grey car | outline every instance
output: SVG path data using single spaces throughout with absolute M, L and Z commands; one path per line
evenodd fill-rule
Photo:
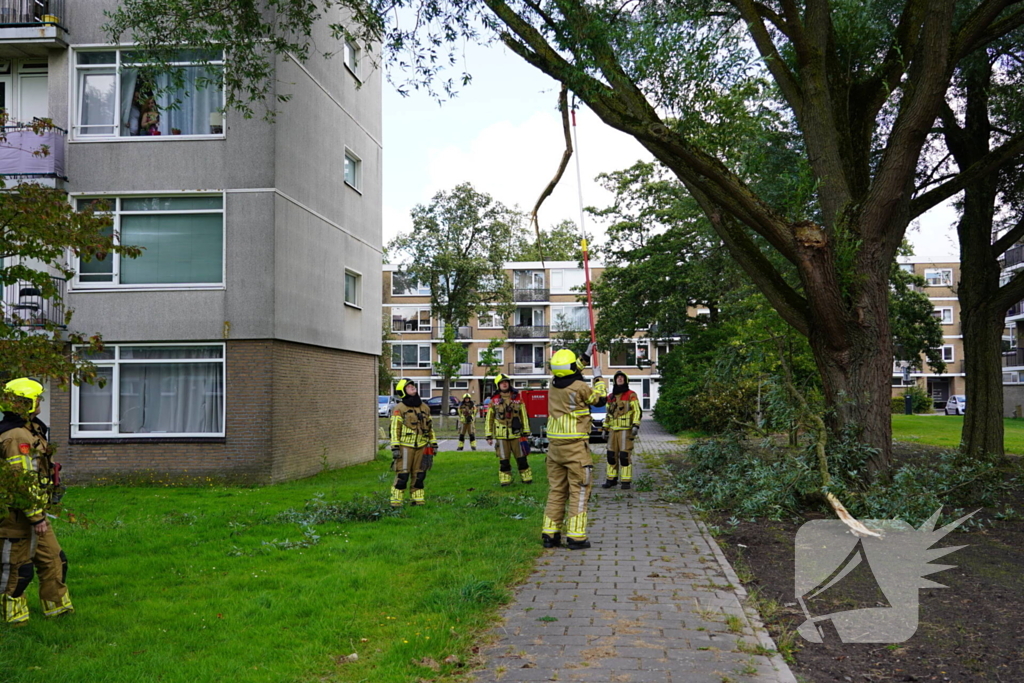
M 379 417 L 389 417 L 397 405 L 396 399 L 392 396 L 378 396 L 378 413 Z
M 964 415 L 966 410 L 966 397 L 963 395 L 955 395 L 950 396 L 945 406 L 945 415 Z

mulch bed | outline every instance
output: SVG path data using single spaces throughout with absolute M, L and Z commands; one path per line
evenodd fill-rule
M 776 601 L 783 608 L 768 620 L 768 627 L 776 641 L 789 632 L 798 645 L 792 670 L 801 680 L 816 683 L 845 682 L 948 681 L 958 683 L 1024 683 L 1024 522 L 997 521 L 980 531 L 953 532 L 936 546 L 968 546 L 935 562 L 956 567 L 927 577 L 949 588 L 920 589 L 920 623 L 916 634 L 903 644 L 843 644 L 834 632 L 820 644 L 809 643 L 794 633 L 806 618 L 794 596 L 794 539 L 801 522 L 740 522 L 736 527 L 728 524 L 726 515 L 708 520 L 728 532 L 717 539 L 749 591 Z M 842 581 L 826 593 L 833 605 L 817 605 L 816 614 L 875 605 L 880 591 L 873 580 Z M 1024 510 L 1024 491 L 1017 490 L 1006 503 L 1018 511 Z M 805 519 L 823 518 L 810 513 Z

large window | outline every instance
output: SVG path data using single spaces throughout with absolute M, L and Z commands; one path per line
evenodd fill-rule
M 552 306 L 551 311 L 552 329 L 557 332 L 568 331 L 582 331 L 589 330 L 589 316 L 587 306 L 578 305 L 580 306 Z
M 428 284 L 420 284 L 412 277 L 400 271 L 393 271 L 391 280 L 392 281 L 392 296 L 430 296 L 430 288 Z
M 582 290 L 585 285 L 585 270 L 576 268 L 574 269 L 553 269 L 550 271 L 551 281 L 551 293 L 567 294 Z
M 392 368 L 398 369 L 407 368 L 431 368 L 431 349 L 430 344 L 392 344 Z
M 504 326 L 504 318 L 495 311 L 489 311 L 478 316 L 478 325 L 479 329 L 502 329 Z
M 404 307 L 392 306 L 391 311 L 393 332 L 431 332 L 431 323 L 430 308 L 416 307 Z
M 649 343 L 645 341 L 641 342 L 636 342 L 628 341 L 623 344 L 621 348 L 610 357 L 610 367 L 645 367 L 650 365 L 650 352 Z
M 924 276 L 927 286 L 952 286 L 953 282 L 953 273 L 952 269 L 925 269 Z
M 940 321 L 940 324 L 945 325 L 949 325 L 953 324 L 953 307 L 936 307 L 933 311 L 933 317 Z
M 505 361 L 504 352 L 504 348 L 499 347 L 492 350 L 493 352 L 495 363 L 497 365 L 503 365 Z M 478 348 L 478 364 L 483 365 L 485 361 L 483 354 L 487 351 L 486 347 Z
M 72 391 L 72 437 L 108 437 L 223 436 L 225 415 L 224 390 L 225 365 L 223 344 L 178 346 L 160 345 L 107 345 L 103 352 L 90 356 L 106 385 L 84 384 Z
M 76 201 L 80 210 L 96 203 L 111 211 L 114 219 L 111 229 L 115 231 L 120 243 L 144 248 L 142 254 L 133 259 L 111 254 L 78 264 L 75 288 L 135 287 L 139 288 L 175 286 L 186 287 L 219 286 L 223 284 L 224 237 L 223 195 L 210 196 L 130 197 L 106 199 L 80 198 Z
M 218 136 L 223 134 L 223 88 L 219 83 L 223 65 L 221 51 L 182 50 L 172 64 L 176 69 L 172 73 L 155 74 L 145 71 L 143 54 L 135 51 L 113 49 L 98 51 L 78 51 L 75 57 L 76 110 L 74 120 L 74 135 L 79 138 L 104 138 L 152 136 Z

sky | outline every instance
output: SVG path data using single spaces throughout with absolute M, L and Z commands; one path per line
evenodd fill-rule
M 440 103 L 423 91 L 414 91 L 405 98 L 385 82 L 383 98 L 383 233 L 385 245 L 398 234 L 411 231 L 410 210 L 418 204 L 428 204 L 434 193 L 467 181 L 507 205 L 529 211 L 556 171 L 565 146 L 557 106 L 558 84 L 500 45 L 485 47 L 471 45 L 466 48 L 465 67 L 474 77 L 471 84 L 462 88 L 457 97 Z M 607 126 L 583 106 L 577 113 L 578 150 L 583 202 L 586 206 L 608 207 L 613 196 L 595 180 L 598 174 L 624 169 L 641 159 L 650 160 L 652 156 L 631 137 Z M 907 233 L 918 261 L 958 261 L 954 210 L 947 205 L 922 216 Z M 574 157 L 555 192 L 545 202 L 539 214 L 541 227 L 547 228 L 568 218 L 579 224 L 579 204 Z M 585 226 L 600 241 L 601 227 L 586 215 Z

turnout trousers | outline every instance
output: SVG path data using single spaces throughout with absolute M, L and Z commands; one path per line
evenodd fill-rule
M 475 429 L 474 421 L 460 420 L 459 447 L 461 449 L 467 436 L 470 441 L 470 446 L 475 450 L 476 446 Z
M 546 460 L 549 488 L 542 533 L 551 536 L 560 532 L 564 523 L 568 539 L 586 540 L 587 512 L 593 477 L 593 462 L 586 438 L 580 439 L 551 439 Z
M 634 446 L 634 440 L 630 429 L 623 430 L 610 430 L 609 435 L 607 457 L 607 466 L 606 475 L 609 480 L 619 479 L 623 482 L 630 482 L 632 467 L 631 458 Z
M 398 458 L 394 458 L 392 467 L 397 474 L 391 492 L 391 505 L 397 507 L 403 505 L 405 492 L 411 486 L 411 500 L 413 504 L 421 504 L 425 501 L 424 486 L 426 471 L 431 465 L 424 456 L 425 446 L 416 447 L 400 446 Z
M 528 459 L 522 452 L 519 438 L 512 439 L 495 439 L 495 451 L 499 461 L 499 482 L 501 486 L 509 486 L 513 481 L 511 462 L 512 457 L 516 460 L 521 479 L 524 484 L 532 483 L 532 472 L 529 466 Z
M 45 534 L 37 535 L 34 531 L 26 538 L 0 538 L 0 595 L 0 610 L 6 623 L 16 624 L 28 621 L 29 613 L 25 593 L 35 573 L 39 574 L 39 593 L 44 616 L 51 617 L 74 610 L 66 587 L 67 559 L 51 527 Z

